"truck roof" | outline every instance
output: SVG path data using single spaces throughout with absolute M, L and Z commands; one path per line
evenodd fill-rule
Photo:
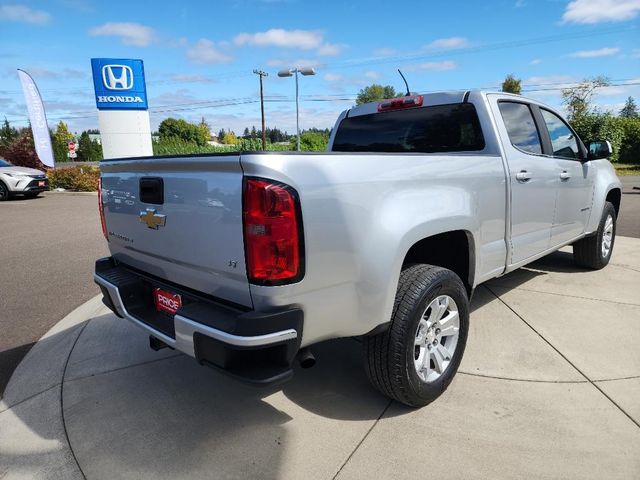
M 510 95 L 521 98 L 523 96 L 489 90 L 473 89 L 471 90 L 463 90 L 443 91 L 423 93 L 412 93 L 412 95 L 421 95 L 423 98 L 423 106 L 436 105 L 440 105 L 465 102 L 470 97 L 475 97 L 481 95 L 485 95 L 489 93 L 494 93 L 504 95 Z M 355 116 L 377 113 L 380 101 L 375 101 L 360 105 L 355 106 L 345 111 L 346 116 L 350 117 Z

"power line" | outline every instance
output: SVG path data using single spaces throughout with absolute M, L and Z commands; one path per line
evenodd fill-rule
M 237 98 L 221 99 L 208 101 L 161 105 L 149 109 L 149 114 L 169 113 L 183 111 L 193 111 L 203 109 L 210 109 L 258 103 L 260 101 L 249 97 L 241 97 Z M 332 102 L 355 101 L 357 94 L 332 94 L 328 95 L 308 94 L 303 96 L 305 101 L 312 102 Z M 545 91 L 558 91 L 578 85 L 580 83 L 567 83 L 557 82 L 555 83 L 525 85 L 522 91 L 526 93 Z M 49 120 L 67 120 L 93 118 L 97 117 L 97 111 L 79 111 L 61 115 L 48 116 Z M 295 102 L 294 98 L 282 95 L 264 96 L 264 103 L 288 103 Z M 605 86 L 595 87 L 598 89 L 610 87 L 640 85 L 640 81 L 624 80 L 619 83 L 611 83 Z M 28 123 L 28 117 L 8 119 L 11 123 Z M 481 90 L 499 90 L 498 86 L 481 88 Z M 550 86 L 553 88 L 526 88 L 538 86 L 542 87 Z M 424 94 L 432 93 L 436 91 L 424 91 L 419 93 Z M 563 85 L 554 87 L 556 85 Z

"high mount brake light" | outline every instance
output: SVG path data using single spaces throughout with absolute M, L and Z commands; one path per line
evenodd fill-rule
M 423 98 L 422 94 L 417 96 L 413 96 L 403 97 L 392 99 L 386 100 L 378 104 L 377 112 L 381 112 L 394 110 L 410 108 L 422 106 L 423 102 Z
M 99 212 L 101 224 L 102 231 L 103 235 L 107 241 L 109 241 L 104 212 L 104 207 L 102 199 L 102 178 L 99 178 L 98 187 L 98 194 Z
M 262 285 L 279 285 L 298 281 L 303 276 L 303 240 L 300 217 L 300 208 L 296 193 L 291 187 L 274 181 L 256 178 L 245 178 L 243 187 L 243 221 L 247 271 L 250 282 Z

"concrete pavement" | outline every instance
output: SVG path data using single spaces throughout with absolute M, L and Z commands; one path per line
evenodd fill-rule
M 278 388 L 255 389 L 233 381 L 172 350 L 150 351 L 145 333 L 110 314 L 95 298 L 66 317 L 39 341 L 16 370 L 0 404 L 0 478 L 291 478 L 295 479 L 424 478 L 640 478 L 640 322 L 640 240 L 618 236 L 611 265 L 598 272 L 577 269 L 564 250 L 481 287 L 474 299 L 469 341 L 459 373 L 441 399 L 417 411 L 387 400 L 369 386 L 361 366 L 359 342 L 349 339 L 323 343 L 314 349 L 318 362 L 312 370 L 298 371 L 294 380 Z

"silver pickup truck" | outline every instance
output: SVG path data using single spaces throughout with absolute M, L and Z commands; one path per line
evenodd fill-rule
M 592 142 L 586 147 L 557 111 L 534 100 L 511 94 L 465 91 L 408 96 L 354 107 L 342 113 L 335 124 L 327 153 L 261 152 L 103 160 L 99 200 L 102 226 L 112 257 L 97 260 L 95 277 L 108 307 L 148 332 L 152 349 L 171 347 L 238 378 L 265 385 L 290 379 L 296 359 L 303 367 L 315 363 L 310 345 L 338 337 L 362 337 L 365 372 L 382 393 L 410 406 L 423 406 L 438 397 L 452 381 L 463 355 L 469 324 L 469 299 L 478 284 L 507 273 L 571 243 L 577 264 L 599 270 L 610 261 L 621 198 L 621 184 L 607 158 L 612 151 L 609 142 Z

